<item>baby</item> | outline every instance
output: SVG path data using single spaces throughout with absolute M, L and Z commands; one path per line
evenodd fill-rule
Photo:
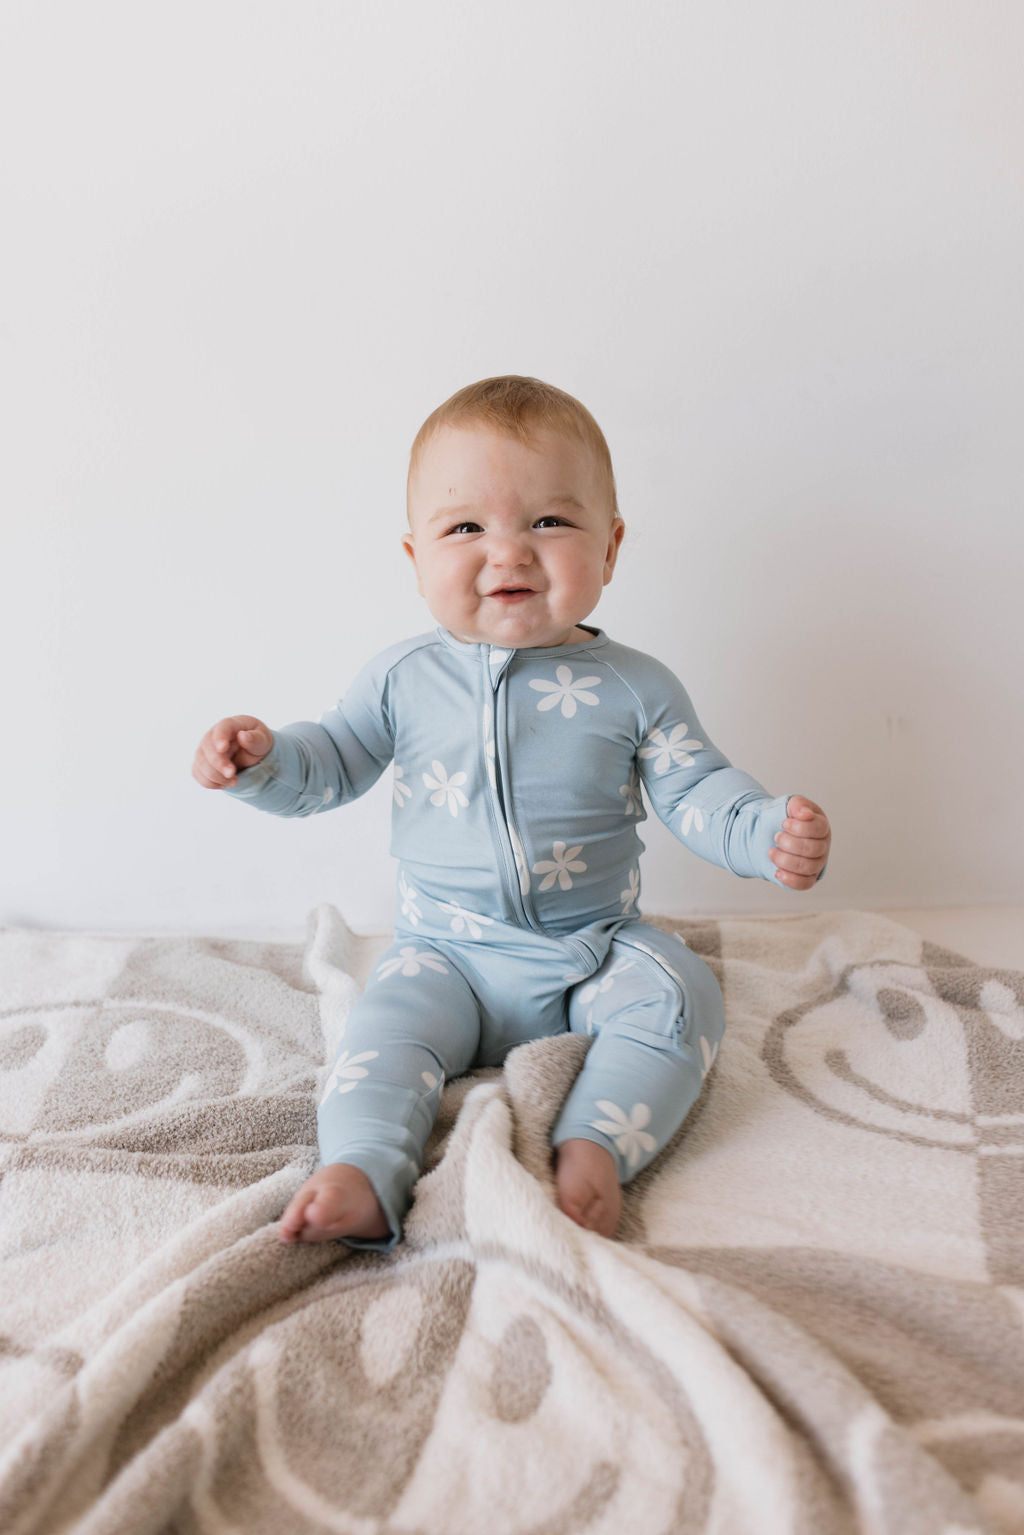
M 318 1110 L 319 1167 L 288 1204 L 279 1231 L 285 1242 L 330 1240 L 387 1250 L 398 1241 L 445 1080 L 479 1066 L 497 1065 L 521 1042 L 572 1030 L 594 1041 L 553 1131 L 556 1196 L 560 1210 L 583 1227 L 611 1237 L 621 1216 L 621 1188 L 654 1158 L 683 1122 L 715 1057 L 725 1024 L 721 994 L 712 971 L 679 940 L 639 917 L 642 788 L 658 816 L 697 854 L 738 874 L 809 890 L 826 867 L 831 827 L 820 807 L 801 796 L 773 797 L 711 744 L 681 683 L 665 665 L 584 623 L 613 574 L 623 532 L 609 450 L 598 424 L 577 399 L 534 378 L 489 378 L 457 392 L 424 421 L 410 453 L 404 545 L 437 628 L 381 652 L 319 721 L 271 729 L 251 715 L 224 718 L 203 735 L 191 771 L 200 784 L 284 816 L 319 814 L 363 795 L 393 761 L 392 851 L 400 861 L 394 940 L 346 1021 L 344 1040 Z

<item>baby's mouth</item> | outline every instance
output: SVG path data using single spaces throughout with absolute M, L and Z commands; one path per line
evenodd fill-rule
M 527 587 L 509 586 L 496 589 L 487 594 L 489 598 L 508 603 L 524 600 L 536 594 L 535 590 Z

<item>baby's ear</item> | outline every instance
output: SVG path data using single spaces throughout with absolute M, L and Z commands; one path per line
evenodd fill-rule
M 416 571 L 417 585 L 419 591 L 422 596 L 423 593 L 422 581 L 420 576 L 416 559 L 414 540 L 413 534 L 410 531 L 402 535 L 402 546 L 405 552 L 411 560 Z
M 608 584 L 612 577 L 625 529 L 624 520 L 620 517 L 616 516 L 613 520 L 610 531 L 604 571 L 603 584 Z

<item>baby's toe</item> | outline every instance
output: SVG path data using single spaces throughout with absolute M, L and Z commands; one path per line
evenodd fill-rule
M 618 1223 L 619 1210 L 617 1201 L 613 1209 L 611 1202 L 601 1193 L 595 1192 L 593 1196 L 587 1203 L 579 1221 L 586 1229 L 592 1230 L 604 1236 L 610 1237 L 614 1232 Z
M 319 1190 L 315 1199 L 305 1209 L 302 1236 L 303 1240 L 318 1240 L 335 1234 L 336 1228 L 344 1227 L 349 1211 L 349 1202 L 343 1190 L 332 1186 Z
M 588 1183 L 571 1183 L 566 1182 L 558 1191 L 558 1203 L 563 1213 L 583 1228 L 595 1231 L 604 1236 L 612 1236 L 618 1223 L 621 1202 L 615 1195 Z

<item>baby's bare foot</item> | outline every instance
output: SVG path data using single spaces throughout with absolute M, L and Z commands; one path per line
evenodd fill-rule
M 610 1152 L 596 1143 L 585 1139 L 571 1139 L 561 1144 L 557 1149 L 556 1192 L 559 1208 L 577 1224 L 610 1238 L 614 1234 L 621 1214 L 622 1199 L 615 1161 Z
M 378 1240 L 389 1236 L 390 1226 L 369 1180 L 361 1170 L 347 1164 L 330 1164 L 319 1169 L 304 1183 L 289 1204 L 281 1220 L 280 1237 L 286 1243 L 329 1241 L 348 1236 L 368 1240 Z

